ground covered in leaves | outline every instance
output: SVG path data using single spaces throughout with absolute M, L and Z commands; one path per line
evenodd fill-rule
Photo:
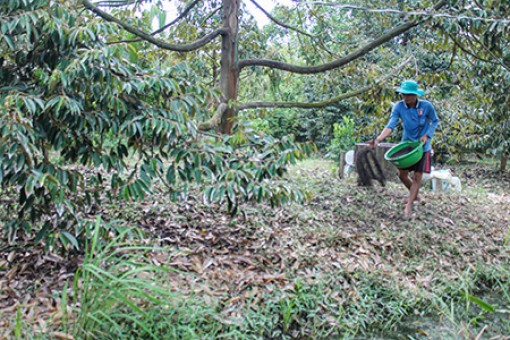
M 390 182 L 384 187 L 361 188 L 357 186 L 355 176 L 338 180 L 330 162 L 315 160 L 299 164 L 290 173 L 290 184 L 311 190 L 315 198 L 303 206 L 295 205 L 273 208 L 263 204 L 245 203 L 236 217 L 230 217 L 222 208 L 205 206 L 199 196 L 191 195 L 185 202 L 173 203 L 162 197 L 155 196 L 144 202 L 126 204 L 106 203 L 89 214 L 91 218 L 101 214 L 105 222 L 136 226 L 142 231 L 141 243 L 154 249 L 143 254 L 150 265 L 172 269 L 158 283 L 180 296 L 208 307 L 208 319 L 216 323 L 214 335 L 230 337 L 223 329 L 258 338 L 469 338 L 506 339 L 510 334 L 510 298 L 508 294 L 510 267 L 510 176 L 493 173 L 492 166 L 477 164 L 450 166 L 462 180 L 463 192 L 433 192 L 429 186 L 422 189 L 421 202 L 416 204 L 412 218 L 403 218 L 405 190 L 401 184 Z M 62 328 L 69 315 L 79 313 L 80 303 L 62 303 L 64 286 L 73 296 L 73 278 L 83 262 L 83 254 L 79 252 L 64 254 L 46 253 L 42 247 L 20 239 L 18 244 L 0 246 L 0 338 L 27 334 L 44 337 L 73 338 L 67 327 Z

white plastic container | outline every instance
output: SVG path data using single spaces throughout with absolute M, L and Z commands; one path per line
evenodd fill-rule
M 431 180 L 432 184 L 432 191 L 447 191 L 451 189 L 457 191 L 461 191 L 462 188 L 460 178 L 452 176 L 451 170 L 447 169 L 443 170 L 432 171 L 430 175 Z
M 354 150 L 350 150 L 346 152 L 345 157 L 345 161 L 346 165 L 345 165 L 343 170 L 344 172 L 344 177 L 348 177 L 353 171 L 354 167 L 354 156 L 355 152 Z

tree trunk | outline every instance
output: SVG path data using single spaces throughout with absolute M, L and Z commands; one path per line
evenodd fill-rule
M 507 162 L 508 160 L 508 155 L 505 153 L 503 153 L 501 157 L 500 164 L 500 170 L 502 173 L 506 171 Z
M 396 167 L 391 163 L 384 159 L 384 155 L 389 149 L 395 145 L 391 143 L 379 143 L 375 150 L 375 157 L 378 161 L 381 166 L 383 172 L 386 180 L 397 181 L 398 179 L 398 171 Z M 364 149 L 369 147 L 369 145 L 365 143 L 357 143 L 355 149 L 355 161 L 358 152 Z
M 346 152 L 344 151 L 343 150 L 340 154 L 338 162 L 338 176 L 341 180 L 344 176 L 344 169 L 346 164 L 345 160 L 345 156 Z
M 221 61 L 220 82 L 220 88 L 224 97 L 223 100 L 228 104 L 237 100 L 239 71 L 238 62 L 238 19 L 240 0 L 223 0 L 223 8 L 222 13 L 223 27 L 227 33 L 222 35 Z M 238 110 L 230 104 L 222 116 L 219 132 L 226 134 L 231 134 L 234 121 Z

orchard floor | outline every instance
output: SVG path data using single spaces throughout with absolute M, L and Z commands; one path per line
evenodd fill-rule
M 86 213 L 90 220 L 102 215 L 102 223 L 108 226 L 106 237 L 116 234 L 113 225 L 135 226 L 140 233 L 134 232 L 128 242 L 145 246 L 141 260 L 152 266 L 172 270 L 152 277 L 155 283 L 173 293 L 180 308 L 194 311 L 189 318 L 173 318 L 172 324 L 150 332 L 160 338 L 346 338 L 373 339 L 510 339 L 510 174 L 495 174 L 493 164 L 470 164 L 448 165 L 462 181 L 463 191 L 434 192 L 428 185 L 421 190 L 422 203 L 415 204 L 412 218 L 403 217 L 405 190 L 400 183 L 390 182 L 384 187 L 361 188 L 357 186 L 355 175 L 345 179 L 337 179 L 333 163 L 315 158 L 299 164 L 290 171 L 289 185 L 309 189 L 314 198 L 305 205 L 292 205 L 274 208 L 264 204 L 245 203 L 236 217 L 230 217 L 222 208 L 205 206 L 199 196 L 191 196 L 184 202 L 172 203 L 163 195 L 155 195 L 145 202 L 129 203 L 107 202 Z M 104 327 L 83 331 L 83 283 L 76 273 L 84 264 L 83 252 L 49 253 L 26 236 L 14 244 L 0 243 L 0 338 L 105 338 Z M 110 338 L 128 337 L 137 338 L 128 323 L 116 322 L 125 333 L 111 333 Z M 154 307 L 155 301 L 137 298 L 133 302 L 146 310 Z M 97 262 L 118 277 L 123 274 L 110 269 L 111 261 Z M 4 206 L 1 211 L 3 220 L 8 214 Z

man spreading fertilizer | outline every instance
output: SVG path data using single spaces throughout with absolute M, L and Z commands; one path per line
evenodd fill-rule
M 418 84 L 412 80 L 405 80 L 395 92 L 401 93 L 402 99 L 393 106 L 388 124 L 386 126 L 375 140 L 371 142 L 371 145 L 376 146 L 392 133 L 400 120 L 403 127 L 403 131 L 402 142 L 409 141 L 419 141 L 423 142 L 423 156 L 417 163 L 409 167 L 402 169 L 399 168 L 399 178 L 409 190 L 409 196 L 406 201 L 405 212 L 405 216 L 410 216 L 414 201 L 418 200 L 418 195 L 421 184 L 423 173 L 430 173 L 431 169 L 431 141 L 439 121 L 437 114 L 433 105 L 428 101 L 422 99 L 418 100 L 418 96 L 422 96 L 425 91 L 418 88 Z M 414 172 L 413 178 L 408 177 L 410 170 Z

